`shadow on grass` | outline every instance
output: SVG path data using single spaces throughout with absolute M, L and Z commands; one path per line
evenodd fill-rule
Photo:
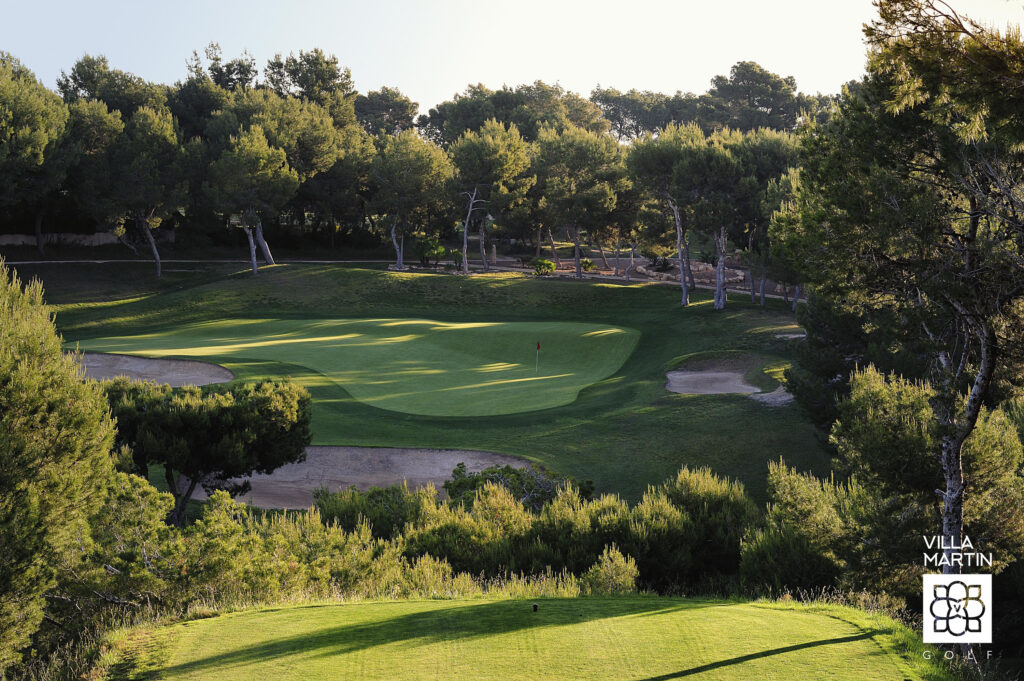
M 768 657 L 810 648 L 854 642 L 872 638 L 879 631 L 873 630 L 859 634 L 807 642 L 758 652 L 706 664 L 675 672 L 639 680 L 637 681 L 669 681 L 703 673 Z
M 625 600 L 620 603 L 602 599 L 599 603 L 589 604 L 585 598 L 568 602 L 540 599 L 537 613 L 532 610 L 532 601 L 504 601 L 426 610 L 362 623 L 344 624 L 266 641 L 250 646 L 163 668 L 159 674 L 161 678 L 193 674 L 208 670 L 266 662 L 293 655 L 301 655 L 305 658 L 341 655 L 383 645 L 406 641 L 416 645 L 426 645 L 440 641 L 463 640 L 500 635 L 533 628 L 552 627 L 623 616 L 662 614 L 669 611 L 721 607 L 726 603 L 676 602 L 671 604 Z M 352 606 L 311 606 L 335 608 L 342 619 Z M 379 604 L 383 609 L 391 604 Z

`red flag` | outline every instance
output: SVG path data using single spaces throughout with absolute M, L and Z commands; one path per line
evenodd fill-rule
M 536 348 L 538 352 L 541 348 L 539 341 L 537 344 L 537 348 Z

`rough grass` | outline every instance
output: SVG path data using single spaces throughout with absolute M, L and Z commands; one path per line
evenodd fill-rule
M 171 680 L 272 679 L 279 681 L 351 678 L 401 680 L 457 679 L 498 680 L 663 680 L 682 678 L 728 680 L 767 679 L 785 680 L 816 679 L 890 681 L 951 678 L 936 662 L 926 662 L 913 633 L 887 619 L 847 608 L 644 597 L 518 600 L 412 601 L 292 607 L 243 612 L 114 635 L 103 663 L 111 680 L 150 678 Z
M 742 481 L 755 499 L 764 500 L 767 461 L 783 458 L 800 469 L 826 474 L 829 462 L 814 428 L 795 406 L 770 409 L 742 395 L 686 396 L 664 390 L 666 364 L 682 355 L 730 350 L 763 357 L 770 364 L 787 361 L 789 344 L 773 335 L 793 329 L 793 315 L 775 300 L 763 311 L 743 295 L 731 297 L 726 311 L 713 311 L 709 295 L 699 291 L 688 308 L 680 308 L 674 288 L 652 285 L 627 286 L 539 279 L 516 274 L 463 277 L 439 274 L 392 273 L 376 269 L 330 265 L 294 265 L 266 268 L 255 278 L 236 265 L 190 266 L 191 272 L 170 272 L 158 283 L 147 265 L 78 265 L 19 267 L 22 276 L 40 275 L 67 341 L 172 332 L 188 324 L 254 319 L 414 318 L 456 323 L 567 322 L 635 329 L 640 333 L 635 349 L 617 372 L 583 389 L 571 404 L 525 413 L 477 417 L 425 416 L 378 409 L 354 398 L 346 388 L 292 359 L 238 359 L 231 367 L 241 379 L 288 376 L 307 382 L 317 404 L 315 440 L 323 444 L 478 449 L 526 457 L 563 473 L 594 481 L 598 490 L 637 499 L 648 486 L 675 474 L 682 465 L 704 466 Z
M 359 402 L 391 411 L 430 416 L 485 416 L 534 411 L 573 403 L 581 389 L 613 374 L 633 351 L 640 333 L 627 328 L 574 322 L 436 322 L 428 319 L 310 319 L 226 320 L 175 327 L 154 334 L 87 339 L 79 344 L 82 350 L 142 354 L 153 357 L 196 357 L 229 367 L 254 361 L 291 362 L 309 370 L 299 381 L 338 384 Z M 329 415 L 319 408 L 313 419 L 318 443 L 331 433 Z

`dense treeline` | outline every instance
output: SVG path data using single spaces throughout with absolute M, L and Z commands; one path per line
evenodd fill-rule
M 815 292 L 799 317 L 808 334 L 786 379 L 794 394 L 818 423 L 829 430 L 842 469 L 857 476 L 855 486 L 803 479 L 804 503 L 778 509 L 773 543 L 803 544 L 831 566 L 878 566 L 871 588 L 910 593 L 911 586 L 893 565 L 893 557 L 922 552 L 922 536 L 943 535 L 942 563 L 931 568 L 947 574 L 990 570 L 1001 605 L 995 640 L 1012 656 L 1021 656 L 1024 637 L 1024 470 L 1019 440 L 1024 336 L 1024 224 L 1020 188 L 1024 179 L 1024 102 L 1016 85 L 1024 82 L 1024 45 L 1018 30 L 999 31 L 973 22 L 937 0 L 894 0 L 879 4 L 879 18 L 864 30 L 871 49 L 866 78 L 847 87 L 828 120 L 810 125 L 801 136 L 798 173 L 791 176 L 789 197 L 768 227 L 777 253 L 783 253 Z M 992 566 L 961 565 L 959 548 L 969 538 L 978 551 L 993 554 Z
M 791 135 L 803 123 L 826 112 L 830 98 L 799 95 L 792 78 L 782 78 L 751 62 L 740 62 L 700 97 L 594 89 L 590 99 L 541 82 L 493 91 L 479 84 L 417 117 L 418 105 L 393 87 L 357 94 L 348 70 L 318 49 L 269 60 L 262 71 L 248 54 L 227 61 L 214 43 L 201 56 L 194 52 L 185 79 L 173 85 L 156 84 L 111 67 L 104 57 L 84 56 L 58 79 L 58 94 L 47 89 L 13 55 L 0 57 L 0 104 L 13 114 L 0 123 L 0 173 L 5 189 L 0 198 L 0 226 L 6 232 L 33 231 L 42 255 L 48 231 L 111 231 L 131 250 L 152 256 L 159 277 L 162 236 L 173 230 L 180 244 L 247 247 L 254 273 L 260 260 L 273 265 L 272 242 L 314 248 L 392 246 L 398 267 L 404 266 L 407 247 L 424 263 L 450 255 L 468 272 L 468 234 L 478 233 L 482 267 L 489 241 L 539 257 L 545 237 L 555 259 L 554 234 L 572 242 L 577 276 L 582 272 L 581 253 L 595 246 L 607 263 L 605 247 L 641 246 L 652 255 L 688 254 L 690 241 L 720 266 L 739 249 L 768 270 L 766 221 L 778 203 L 770 189 L 796 160 Z M 678 144 L 650 146 L 671 131 Z M 646 149 L 639 163 L 630 159 Z

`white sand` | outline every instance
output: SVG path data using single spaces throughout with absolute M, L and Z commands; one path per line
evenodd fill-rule
M 204 385 L 229 381 L 235 377 L 232 372 L 216 364 L 192 360 L 158 359 L 116 354 L 86 353 L 81 356 L 86 377 L 99 380 L 123 376 L 136 380 L 150 380 L 176 387 L 187 385 Z

